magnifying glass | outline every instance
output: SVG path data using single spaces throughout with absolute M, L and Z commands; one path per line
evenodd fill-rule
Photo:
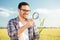
M 39 13 L 38 12 L 34 12 L 32 16 L 32 18 L 36 20 L 37 19 L 39 18 Z

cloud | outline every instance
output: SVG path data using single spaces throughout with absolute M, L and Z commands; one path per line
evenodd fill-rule
M 44 26 L 47 27 L 60 27 L 60 9 L 46 9 L 42 8 L 38 8 L 34 10 L 34 12 L 38 12 L 40 14 L 40 18 L 41 18 L 45 17 L 46 18 L 45 21 Z M 41 17 L 41 16 L 42 16 L 43 17 Z
M 36 8 L 34 12 L 36 12 L 46 14 L 58 15 L 60 15 L 60 9 L 49 9 L 37 8 L 37 10 Z
M 4 17 L 8 17 L 12 15 L 11 14 L 17 13 L 16 12 L 5 8 L 1 8 L 0 6 L 0 16 Z

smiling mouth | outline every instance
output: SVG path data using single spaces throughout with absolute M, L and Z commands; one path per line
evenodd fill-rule
M 29 15 L 27 14 L 22 14 L 25 15 Z

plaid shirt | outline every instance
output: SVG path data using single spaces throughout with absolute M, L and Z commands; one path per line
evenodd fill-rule
M 19 22 L 18 17 L 15 18 L 10 20 L 8 24 L 8 34 L 11 40 L 19 40 L 17 34 L 18 36 L 18 29 L 20 29 L 18 22 Z M 36 26 L 33 24 L 33 27 L 28 28 L 28 30 L 29 40 L 33 40 L 38 39 L 38 34 Z

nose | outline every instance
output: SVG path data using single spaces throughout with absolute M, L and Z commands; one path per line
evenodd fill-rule
M 25 14 L 29 14 L 30 12 L 29 11 L 25 11 Z

